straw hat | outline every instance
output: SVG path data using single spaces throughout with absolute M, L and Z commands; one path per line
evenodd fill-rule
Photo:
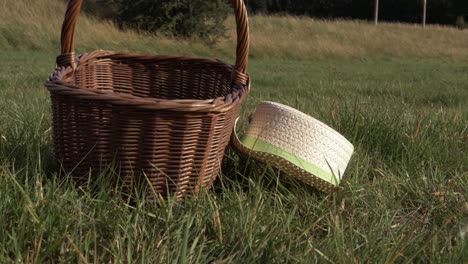
M 343 174 L 355 148 L 347 139 L 325 124 L 293 108 L 275 102 L 262 102 L 257 107 L 255 112 L 252 116 L 249 128 L 240 141 L 234 130 L 232 141 L 234 149 L 241 153 L 261 162 L 268 163 L 297 179 L 322 191 L 329 192 L 337 188 L 341 181 Z

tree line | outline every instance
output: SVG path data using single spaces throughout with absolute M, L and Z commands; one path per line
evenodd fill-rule
M 121 27 L 153 32 L 182 37 L 198 37 L 209 43 L 214 43 L 218 38 L 223 36 L 225 31 L 224 21 L 231 12 L 228 0 L 84 0 L 84 10 L 101 18 L 111 20 Z M 393 21 L 415 23 L 421 23 L 423 15 L 423 2 L 427 1 L 427 23 L 446 24 L 456 25 L 465 28 L 465 18 L 468 19 L 468 0 L 244 0 L 251 14 L 279 14 L 332 19 L 336 18 L 370 20 L 374 20 L 376 7 L 378 2 L 378 16 L 380 21 Z
M 336 18 L 353 19 L 370 20 L 374 19 L 375 0 L 245 0 L 251 13 L 274 14 L 287 14 L 331 19 Z M 384 21 L 399 22 L 418 23 L 422 21 L 424 0 L 379 0 L 379 19 Z M 468 19 L 468 0 L 427 0 L 427 23 L 453 25 L 463 19 Z

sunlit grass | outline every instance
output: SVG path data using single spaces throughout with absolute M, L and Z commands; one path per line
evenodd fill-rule
M 255 16 L 250 18 L 252 38 L 251 56 L 255 58 L 274 58 L 305 60 L 320 58 L 360 58 L 371 57 L 426 58 L 430 57 L 448 60 L 462 60 L 468 57 L 466 46 L 468 35 L 465 31 L 443 26 L 430 26 L 423 28 L 418 25 L 402 24 L 381 24 L 377 27 L 364 21 L 325 21 L 296 17 Z M 81 14 L 79 19 L 76 37 L 76 46 L 79 51 L 89 51 L 95 49 L 127 50 L 156 53 L 210 56 L 233 59 L 236 41 L 234 20 L 232 16 L 227 20 L 228 30 L 225 38 L 220 40 L 214 47 L 210 47 L 197 40 L 183 40 L 151 35 L 144 36 L 132 31 L 122 32 L 111 23 L 99 21 Z M 20 0 L 15 1 L 0 0 L 0 47 L 4 49 L 9 48 L 31 50 L 46 50 L 52 52 L 59 52 L 60 29 L 65 10 L 64 1 L 54 0 L 35 0 L 32 7 L 30 1 Z

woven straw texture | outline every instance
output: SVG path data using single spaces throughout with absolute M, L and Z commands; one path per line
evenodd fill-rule
M 291 176 L 296 178 L 323 191 L 329 192 L 336 188 L 340 181 L 354 150 L 353 145 L 342 136 L 331 128 L 319 121 L 293 108 L 281 104 L 270 102 L 263 102 L 258 105 L 255 112 L 252 117 L 250 125 L 245 135 L 267 143 L 275 147 L 292 154 L 296 157 L 309 163 L 320 169 L 333 175 L 337 179 L 335 183 L 324 180 L 283 158 L 271 153 L 255 151 L 247 147 L 238 139 L 237 135 L 233 135 L 233 145 L 235 149 L 242 153 L 246 154 L 259 161 L 271 163 Z
M 95 175 L 111 164 L 115 165 L 127 186 L 131 187 L 134 183 L 149 180 L 151 187 L 149 193 L 164 197 L 175 195 L 179 199 L 211 186 L 219 172 L 222 159 L 230 138 L 240 105 L 249 91 L 249 78 L 246 71 L 248 61 L 249 35 L 246 9 L 242 0 L 231 0 L 236 16 L 238 39 L 236 65 L 232 65 L 216 60 L 171 56 L 158 56 L 106 51 L 96 51 L 77 57 L 74 53 L 74 31 L 83 0 L 70 0 L 62 29 L 62 53 L 57 59 L 57 68 L 45 84 L 51 94 L 53 117 L 54 147 L 56 159 L 62 164 L 64 171 L 76 177 L 86 177 Z

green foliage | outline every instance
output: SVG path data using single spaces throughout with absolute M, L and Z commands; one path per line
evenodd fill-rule
M 456 20 L 456 27 L 461 28 L 459 29 L 464 29 L 466 27 L 466 23 L 464 17 L 462 16 L 458 16 Z
M 184 37 L 196 36 L 210 43 L 214 42 L 218 38 L 224 34 L 226 29 L 224 23 L 228 13 L 229 7 L 226 1 L 219 0 L 215 1 L 197 0 L 156 0 L 141 0 L 137 1 L 133 0 L 119 0 L 119 8 L 117 18 L 118 24 L 124 27 L 130 27 L 153 32 L 162 32 L 166 34 Z
M 84 0 L 83 3 L 83 9 L 86 13 L 91 14 L 97 17 L 108 20 L 115 20 L 117 16 L 119 7 L 118 2 L 120 0 Z

